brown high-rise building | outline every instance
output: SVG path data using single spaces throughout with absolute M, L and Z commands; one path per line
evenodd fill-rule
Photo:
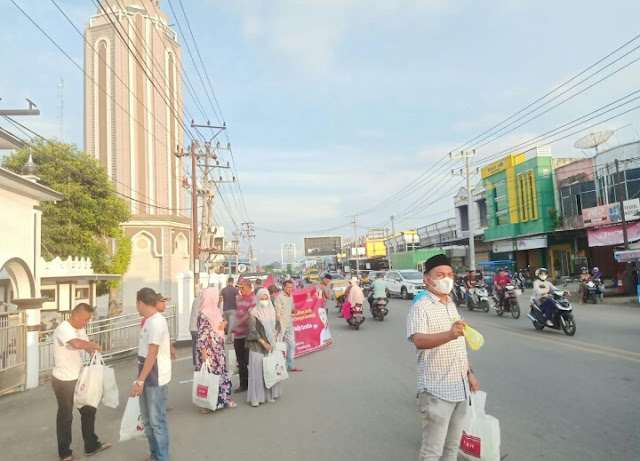
M 97 14 L 90 18 L 85 35 L 85 150 L 103 165 L 119 193 L 126 197 L 134 218 L 123 226 L 126 233 L 132 239 L 133 251 L 131 266 L 123 281 L 123 301 L 125 308 L 135 305 L 135 291 L 144 286 L 149 286 L 169 295 L 174 294 L 177 275 L 190 267 L 190 226 L 185 212 L 186 204 L 182 185 L 183 173 L 182 160 L 175 155 L 177 148 L 183 145 L 181 52 L 176 35 L 168 25 L 167 16 L 160 8 L 160 0 L 100 0 Z

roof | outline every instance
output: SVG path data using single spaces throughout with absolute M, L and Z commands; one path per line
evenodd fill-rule
M 54 190 L 8 170 L 0 168 L 0 188 L 9 191 L 40 201 L 56 201 L 63 200 L 65 196 Z
M 44 285 L 51 284 L 59 282 L 97 281 L 113 280 L 121 278 L 122 276 L 118 274 L 78 274 L 76 275 L 52 276 L 45 276 L 41 277 L 41 284 Z
M 16 149 L 24 147 L 25 143 L 14 135 L 0 127 L 0 149 Z

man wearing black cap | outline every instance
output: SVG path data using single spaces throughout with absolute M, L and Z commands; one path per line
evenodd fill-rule
M 456 461 L 466 413 L 469 391 L 477 392 L 479 386 L 467 357 L 464 329 L 465 323 L 460 318 L 455 305 L 449 295 L 453 287 L 453 272 L 449 259 L 443 254 L 432 257 L 425 262 L 424 282 L 427 288 L 426 294 L 412 305 L 407 320 L 407 338 L 415 344 L 418 361 L 417 379 L 418 383 L 418 405 L 423 417 L 423 434 L 420 461 Z
M 163 297 L 150 288 L 143 288 L 137 292 L 137 301 L 136 306 L 140 315 L 146 319 L 141 329 L 138 354 L 138 363 L 139 375 L 133 386 L 131 397 L 140 396 L 140 409 L 151 454 L 150 459 L 157 461 L 169 461 L 169 437 L 166 410 L 167 390 L 171 377 L 170 337 L 167 322 L 156 306 Z

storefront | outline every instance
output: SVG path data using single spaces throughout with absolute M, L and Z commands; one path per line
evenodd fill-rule
M 588 230 L 588 241 L 593 266 L 597 266 L 606 278 L 615 277 L 619 270 L 619 265 L 614 256 L 617 247 L 623 244 L 624 240 L 622 227 L 621 223 L 616 225 L 603 227 Z M 634 221 L 627 224 L 627 230 L 628 240 L 630 243 L 640 240 L 640 222 Z
M 640 302 L 640 272 L 637 271 L 637 269 L 640 264 L 640 250 L 626 250 L 622 251 L 616 251 L 614 254 L 614 259 L 619 263 L 624 263 L 626 262 L 635 263 L 636 267 L 636 293 L 638 298 L 638 302 Z

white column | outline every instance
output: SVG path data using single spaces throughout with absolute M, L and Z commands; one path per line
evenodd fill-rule
M 178 328 L 177 341 L 191 341 L 191 336 L 189 326 L 191 312 L 191 308 L 194 298 L 194 279 L 192 271 L 185 271 L 177 275 L 177 286 L 174 292 L 177 294 L 175 299 L 176 305 L 176 311 Z

